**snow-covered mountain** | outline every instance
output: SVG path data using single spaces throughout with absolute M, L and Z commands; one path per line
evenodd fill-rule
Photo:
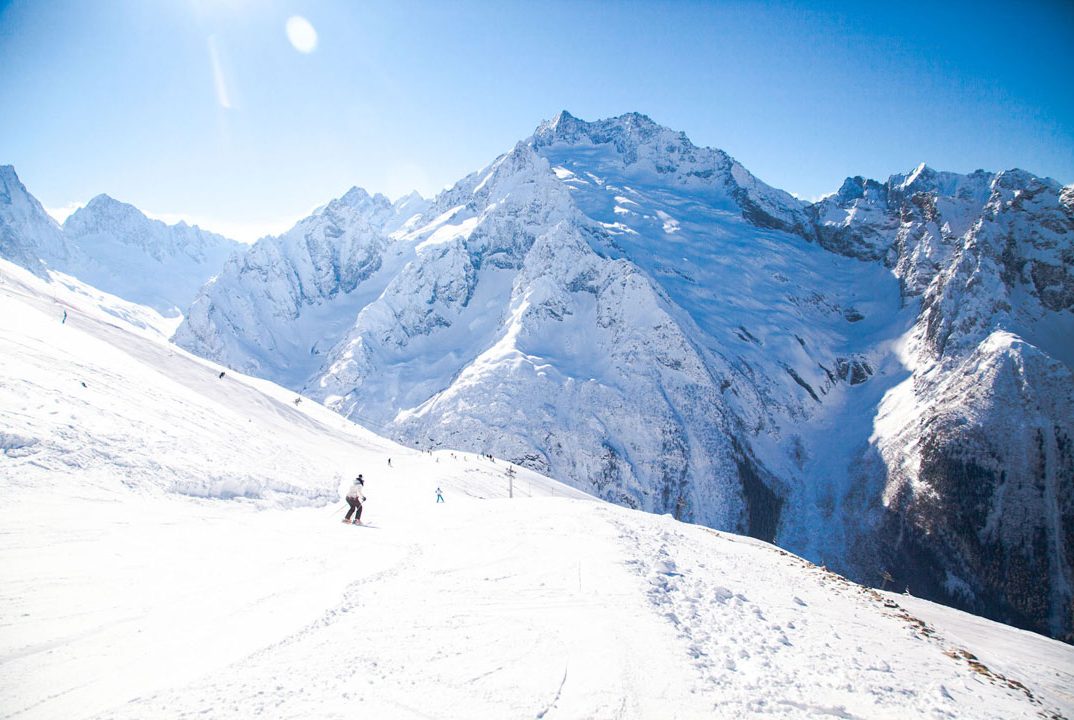
M 854 717 L 1055 718 L 1074 714 L 1074 647 L 903 595 L 868 590 L 766 543 L 603 503 L 525 468 L 513 467 L 513 486 L 504 462 L 444 449 L 428 453 L 396 445 L 279 386 L 223 369 L 121 321 L 84 299 L 72 298 L 72 318 L 62 325 L 54 313 L 55 287 L 0 259 L 0 483 L 5 541 L 0 546 L 0 690 L 5 714 L 21 718 L 280 717 L 502 718 L 507 717 L 624 718 Z M 363 528 L 340 524 L 339 491 L 359 471 L 367 478 Z
M 1074 473 L 1071 466 L 1072 190 L 1020 171 L 960 175 L 921 168 L 883 183 L 851 177 L 836 194 L 811 207 L 762 182 L 722 151 L 699 147 L 637 113 L 589 124 L 563 112 L 495 162 L 442 193 L 416 218 L 375 201 L 339 218 L 317 213 L 282 238 L 263 240 L 204 289 L 175 338 L 182 346 L 230 366 L 252 371 L 318 398 L 345 415 L 413 445 L 461 447 L 505 457 L 621 504 L 772 540 L 860 580 L 879 585 L 886 572 L 902 587 L 1059 637 L 1072 632 L 1071 556 L 1074 539 Z
M 376 298 L 376 288 L 400 269 L 388 253 L 390 233 L 404 227 L 429 205 L 416 193 L 392 203 L 381 194 L 370 196 L 360 188 L 352 188 L 279 237 L 265 237 L 244 253 L 231 256 L 216 279 L 200 292 L 189 309 L 190 321 L 181 324 L 175 342 L 209 358 L 229 358 L 231 367 L 270 378 L 287 386 L 299 387 L 320 367 L 332 341 L 325 341 L 346 331 L 361 308 Z
M 77 265 L 61 269 L 96 287 L 173 316 L 184 312 L 203 285 L 217 272 L 232 253 L 246 248 L 242 244 L 183 222 L 172 225 L 148 218 L 134 206 L 120 202 L 106 195 L 99 195 L 66 219 L 63 226 L 65 236 L 78 250 L 83 260 Z
M 184 312 L 201 287 L 221 268 L 230 254 L 244 247 L 239 243 L 183 222 L 173 225 L 150 219 L 131 205 L 100 195 L 68 217 L 61 229 L 19 181 L 13 166 L 2 166 L 0 170 L 0 255 L 44 278 L 48 270 L 62 272 L 103 291 L 151 308 L 166 316 L 177 316 Z
M 819 219 L 818 236 L 838 253 L 882 259 L 901 281 L 907 301 L 921 295 L 920 314 L 899 353 L 911 376 L 885 396 L 876 413 L 869 462 L 884 470 L 861 472 L 862 483 L 879 474 L 885 479 L 870 502 L 882 518 L 875 533 L 857 548 L 878 563 L 887 556 L 896 575 L 919 591 L 935 597 L 947 597 L 983 613 L 1070 639 L 1074 534 L 1074 304 L 1074 207 L 1070 189 L 1021 171 L 961 176 L 920 167 L 908 177 L 895 176 L 885 185 L 853 179 L 836 195 L 811 209 Z M 860 211 L 865 217 L 856 224 L 850 218 Z
M 64 262 L 70 258 L 71 252 L 63 236 L 62 229 L 48 214 L 37 199 L 27 190 L 18 177 L 12 165 L 0 166 L 0 257 L 27 269 L 40 277 L 47 277 L 46 261 Z

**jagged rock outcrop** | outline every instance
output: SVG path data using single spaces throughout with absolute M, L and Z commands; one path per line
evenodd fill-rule
M 1063 187 L 1019 170 L 988 175 L 988 193 L 974 221 L 957 237 L 947 232 L 945 260 L 924 288 L 920 315 L 907 340 L 906 357 L 913 374 L 881 404 L 875 446 L 884 462 L 882 517 L 869 564 L 894 567 L 894 578 L 920 592 L 1018 625 L 1071 640 L 1073 609 L 1071 575 L 1074 532 L 1074 467 L 1071 463 L 1074 410 L 1074 316 L 1071 311 L 1074 294 L 1074 217 Z M 979 188 L 983 172 L 969 177 L 973 191 L 949 201 L 936 182 L 919 189 L 911 199 L 916 207 L 940 207 L 971 198 L 975 207 L 983 195 Z M 916 262 L 921 255 L 915 246 L 896 245 L 895 272 L 911 267 L 910 277 L 926 277 Z M 915 223 L 937 222 L 905 214 L 899 234 L 910 237 L 928 237 Z M 967 182 L 956 178 L 949 186 L 965 189 Z

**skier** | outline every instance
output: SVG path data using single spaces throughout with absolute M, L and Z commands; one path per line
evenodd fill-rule
M 436 492 L 436 502 L 439 503 L 445 502 L 445 501 L 443 497 L 441 489 L 438 487 L 435 492 Z
M 226 373 L 225 371 L 221 371 L 218 376 L 218 379 L 222 379 L 224 378 Z
M 63 317 L 61 321 L 61 324 L 65 324 L 67 317 L 67 312 L 65 309 L 63 312 Z
M 364 483 L 363 476 L 359 474 L 346 496 L 346 501 L 350 507 L 343 521 L 345 523 L 350 523 L 352 513 L 355 514 L 353 524 L 361 524 L 362 502 L 366 500 L 364 493 Z

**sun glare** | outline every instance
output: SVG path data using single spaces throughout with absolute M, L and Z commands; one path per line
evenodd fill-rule
M 316 30 L 308 20 L 300 16 L 292 16 L 286 21 L 285 28 L 288 39 L 294 48 L 301 53 L 311 53 L 317 48 L 318 38 Z

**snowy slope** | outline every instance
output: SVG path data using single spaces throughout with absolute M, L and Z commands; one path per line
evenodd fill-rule
M 509 500 L 503 462 L 443 450 L 430 455 L 391 444 L 285 389 L 219 369 L 142 331 L 130 331 L 87 304 L 60 325 L 48 286 L 4 263 L 0 288 L 0 414 L 3 418 L 0 521 L 8 539 L 0 548 L 0 708 L 16 717 L 350 717 L 566 717 L 679 718 L 773 716 L 1036 718 L 1074 713 L 1071 686 L 1074 650 L 1063 644 L 931 605 L 866 590 L 765 543 L 604 504 L 519 467 Z M 359 470 L 369 479 L 365 529 L 339 524 L 339 485 Z M 433 502 L 439 484 L 448 502 Z
M 759 180 L 723 151 L 699 147 L 638 113 L 589 123 L 563 112 L 488 166 L 446 190 L 416 217 L 370 201 L 338 218 L 321 211 L 281 238 L 265 240 L 206 287 L 175 340 L 199 354 L 299 389 L 369 427 L 418 447 L 460 447 L 510 458 L 610 501 L 766 539 L 876 586 L 888 571 L 901 586 L 1058 637 L 1071 632 L 1074 478 L 1069 451 L 1074 268 L 1071 190 L 1021 171 L 959 175 L 920 167 L 882 182 L 850 177 L 837 194 L 809 207 Z M 1027 368 L 1018 386 L 1004 385 L 1005 368 Z

